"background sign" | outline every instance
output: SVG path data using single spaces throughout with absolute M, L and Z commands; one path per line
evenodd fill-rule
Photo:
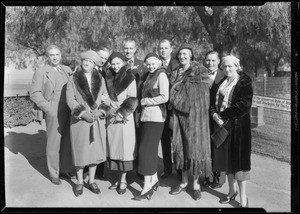
M 290 111 L 290 107 L 291 103 L 290 100 L 286 99 L 282 99 L 269 97 L 261 96 L 254 95 L 253 98 L 252 106 L 257 106 L 274 109 L 288 111 Z

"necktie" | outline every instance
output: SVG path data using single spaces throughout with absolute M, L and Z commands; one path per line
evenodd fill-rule
M 168 65 L 167 61 L 164 60 L 163 63 L 163 65 L 166 69 L 168 66 Z
M 128 63 L 132 68 L 133 66 L 133 60 L 129 60 Z

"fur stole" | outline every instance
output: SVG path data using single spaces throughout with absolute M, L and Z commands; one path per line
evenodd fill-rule
M 125 90 L 131 83 L 135 78 L 135 76 L 133 75 L 131 70 L 129 66 L 126 64 L 120 69 L 118 73 L 117 73 L 110 67 L 111 68 L 107 69 L 106 78 L 105 77 L 106 84 L 110 98 L 114 101 L 118 101 L 117 96 Z
M 96 109 L 97 107 L 96 101 L 102 84 L 101 77 L 99 73 L 96 69 L 93 69 L 91 77 L 91 90 L 89 87 L 87 79 L 82 68 L 83 67 L 79 67 L 74 73 L 73 75 L 74 83 L 78 91 L 84 100 L 92 110 Z

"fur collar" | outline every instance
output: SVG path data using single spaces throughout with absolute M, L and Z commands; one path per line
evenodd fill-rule
M 74 82 L 76 87 L 78 91 L 81 95 L 83 99 L 89 106 L 92 110 L 96 109 L 97 107 L 96 101 L 101 87 L 101 77 L 98 72 L 97 70 L 93 69 L 91 79 L 91 90 L 89 87 L 87 79 L 82 68 L 83 67 L 81 67 L 77 69 L 73 75 Z
M 122 67 L 118 73 L 115 73 L 111 67 L 107 70 L 106 77 L 107 78 L 105 78 L 108 91 L 110 98 L 115 101 L 118 101 L 117 96 L 125 90 L 131 83 L 135 78 L 135 76 L 133 75 L 131 70 L 129 66 L 126 65 Z

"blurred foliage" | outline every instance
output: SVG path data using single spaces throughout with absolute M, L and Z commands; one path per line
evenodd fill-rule
M 216 49 L 221 55 L 231 53 L 238 55 L 245 69 L 257 74 L 258 68 L 264 66 L 270 75 L 277 71 L 280 64 L 289 63 L 291 46 L 290 37 L 291 8 L 290 3 L 271 2 L 261 6 L 214 6 L 210 7 L 202 6 L 191 7 L 187 6 L 170 7 L 166 6 L 129 6 L 115 7 L 93 6 L 15 6 L 6 7 L 5 40 L 6 64 L 13 62 L 18 68 L 24 68 L 31 64 L 35 68 L 42 65 L 45 60 L 45 49 L 50 43 L 60 46 L 63 54 L 63 63 L 73 68 L 81 62 L 78 55 L 81 51 L 92 49 L 97 51 L 100 46 L 104 46 L 116 51 L 122 51 L 122 43 L 125 38 L 132 37 L 137 41 L 138 47 L 137 56 L 142 60 L 147 53 L 157 50 L 159 40 L 167 38 L 172 41 L 175 51 L 184 41 L 194 45 L 196 60 L 202 60 L 207 50 Z
M 4 98 L 4 106 L 3 104 L 4 110 L 4 127 L 9 128 L 16 127 L 14 126 L 26 125 L 33 121 L 33 116 L 31 111 L 33 107 L 33 103 L 29 98 L 29 96 L 25 97 L 14 97 Z

